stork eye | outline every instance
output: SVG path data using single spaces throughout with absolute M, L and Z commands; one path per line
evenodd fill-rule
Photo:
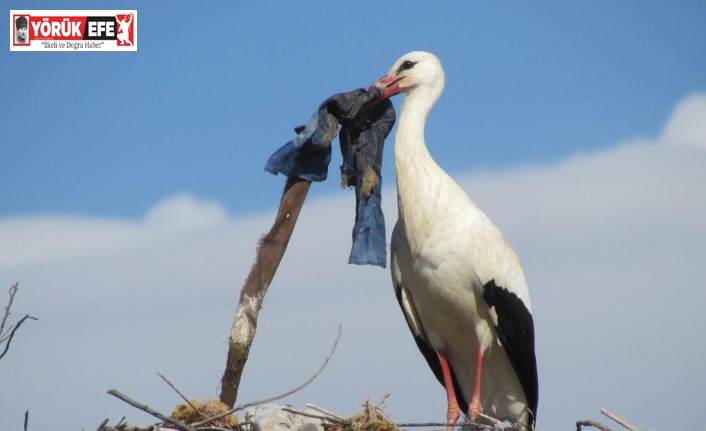
M 402 63 L 398 70 L 398 72 L 402 72 L 402 71 L 411 69 L 416 63 L 408 60 Z

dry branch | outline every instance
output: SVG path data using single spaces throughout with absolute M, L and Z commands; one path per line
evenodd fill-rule
M 348 421 L 348 419 L 342 416 L 332 412 L 317 405 L 312 404 L 308 403 L 305 403 L 305 406 L 314 410 L 316 410 L 334 419 L 339 421 L 346 422 Z
M 621 418 L 604 408 L 603 407 L 600 411 L 600 412 L 609 418 L 616 422 L 630 431 L 639 431 L 637 428 L 630 424 L 628 422 Z
M 3 351 L 0 355 L 0 359 L 5 356 L 5 355 L 9 349 L 12 340 L 16 332 L 19 328 L 27 319 L 38 320 L 38 318 L 26 314 L 12 329 L 9 336 L 5 342 L 5 347 Z
M 347 419 L 339 419 L 335 416 L 323 415 L 316 414 L 295 409 L 291 407 L 282 407 L 282 410 L 291 413 L 302 416 L 331 422 L 338 423 L 345 425 L 350 425 L 350 421 Z
M 203 417 L 203 414 L 198 410 L 188 398 L 181 393 L 165 376 L 158 372 L 159 377 L 163 380 L 184 400 L 199 416 Z
M 5 311 L 3 315 L 2 321 L 0 323 L 0 342 L 4 341 L 4 329 L 6 322 L 8 318 L 11 313 L 10 312 L 14 298 L 14 297 L 18 290 L 18 284 L 20 283 L 15 283 L 9 290 L 9 298 L 8 303 L 5 307 Z
M 237 397 L 238 389 L 242 374 L 257 327 L 257 319 L 264 297 L 284 254 L 311 183 L 294 177 L 288 177 L 274 224 L 271 229 L 260 241 L 255 262 L 241 290 L 239 302 L 229 338 L 229 347 L 226 366 L 221 382 L 220 401 L 230 407 L 234 407 Z
M 18 290 L 18 283 L 15 283 L 9 290 L 9 299 L 4 312 L 2 320 L 0 323 L 0 343 L 5 342 L 5 347 L 0 355 L 0 359 L 2 359 L 8 351 L 12 340 L 16 332 L 19 328 L 27 319 L 37 320 L 39 319 L 28 314 L 27 314 L 14 325 L 12 325 L 7 331 L 9 334 L 3 332 L 8 318 L 11 313 L 11 308 L 16 294 Z
M 103 430 L 109 421 L 109 418 L 107 418 L 103 420 L 96 430 L 97 431 L 103 431 Z
M 613 413 L 604 408 L 599 411 L 604 415 L 630 431 L 639 431 L 638 428 L 630 424 L 626 421 Z M 582 421 L 576 421 L 576 427 L 577 431 L 581 431 L 582 427 L 594 427 L 599 429 L 603 431 L 610 431 L 612 429 L 596 421 L 590 420 L 584 420 Z
M 582 427 L 592 427 L 600 429 L 602 431 L 612 431 L 610 428 L 598 422 L 591 420 L 585 420 L 581 421 L 577 421 L 576 424 L 576 429 L 577 431 L 581 431 Z

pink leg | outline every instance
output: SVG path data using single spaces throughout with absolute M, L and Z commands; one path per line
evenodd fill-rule
M 481 409 L 480 401 L 481 383 L 482 368 L 483 358 L 483 351 L 481 347 L 479 347 L 476 363 L 476 371 L 474 391 L 473 396 L 471 402 L 469 406 L 468 415 L 470 420 L 474 422 L 478 419 Z
M 442 349 L 437 352 L 440 361 L 444 383 L 447 394 L 447 423 L 451 424 L 456 423 L 460 416 L 460 409 L 458 405 L 452 379 L 450 370 L 445 352 Z M 446 431 L 452 431 L 455 427 L 449 426 Z

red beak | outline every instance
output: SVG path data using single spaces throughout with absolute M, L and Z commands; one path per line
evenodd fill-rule
M 393 77 L 385 75 L 369 87 L 376 87 L 383 91 L 382 96 L 367 102 L 361 107 L 361 111 L 364 111 L 368 109 L 372 106 L 388 98 L 403 91 L 401 90 L 397 84 L 402 78 Z
M 373 84 L 372 85 L 384 90 L 384 93 L 381 99 L 386 99 L 403 91 L 399 88 L 398 83 L 402 78 L 385 75 Z

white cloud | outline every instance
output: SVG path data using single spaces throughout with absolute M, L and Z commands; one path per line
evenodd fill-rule
M 706 241 L 706 201 L 703 192 L 706 145 L 698 125 L 706 124 L 706 114 L 699 108 L 704 96 L 694 95 L 676 107 L 660 137 L 623 143 L 603 152 L 579 155 L 551 166 L 533 166 L 501 172 L 478 172 L 458 181 L 503 230 L 523 261 L 530 286 L 537 327 L 540 374 L 539 429 L 571 429 L 575 420 L 596 416 L 600 406 L 610 408 L 633 421 L 657 429 L 694 429 L 702 424 L 698 405 L 706 379 L 700 365 L 706 361 L 700 310 L 706 299 L 703 245 Z M 220 205 L 181 195 L 160 202 L 140 221 L 53 217 L 0 219 L 0 285 L 21 281 L 15 312 L 36 314 L 41 321 L 26 324 L 0 365 L 0 429 L 18 428 L 24 409 L 37 429 L 95 427 L 105 417 L 148 423 L 153 420 L 103 393 L 112 386 L 166 413 L 180 401 L 153 373 L 164 372 L 190 397 L 214 397 L 225 361 L 225 345 L 240 287 L 250 269 L 259 235 L 270 228 L 274 212 L 248 218 L 230 218 Z M 318 198 L 314 185 L 261 313 L 258 334 L 241 384 L 241 402 L 259 399 L 288 390 L 307 378 L 327 353 L 339 322 L 345 324 L 339 349 L 326 370 L 308 389 L 286 400 L 296 405 L 312 401 L 344 414 L 353 414 L 365 396 L 376 399 L 392 387 L 388 411 L 401 422 L 443 419 L 444 394 L 416 349 L 394 298 L 387 269 L 346 265 L 355 210 L 352 193 Z M 388 232 L 396 219 L 394 191 L 390 186 L 383 191 Z
M 224 207 L 217 203 L 198 200 L 191 195 L 184 193 L 166 199 L 158 203 L 148 211 L 144 221 L 113 219 L 101 219 L 73 216 L 40 216 L 0 219 L 0 238 L 5 246 L 0 248 L 0 271 L 20 265 L 46 263 L 58 260 L 83 257 L 146 246 L 161 237 L 179 233 L 173 231 L 186 231 L 216 226 L 226 222 L 228 218 Z
M 148 235 L 138 223 L 122 220 L 105 220 L 66 216 L 33 216 L 0 220 L 0 236 L 3 245 L 0 249 L 0 271 L 24 264 L 36 264 L 45 263 L 55 260 L 81 256 L 106 250 L 132 247 L 145 243 Z
M 706 94 L 702 93 L 696 93 L 686 98 L 679 103 L 673 111 L 665 127 L 659 140 L 663 143 L 670 145 L 685 145 L 706 148 L 706 113 Z
M 146 221 L 150 224 L 160 228 L 177 229 L 185 229 L 209 226 L 225 222 L 227 219 L 227 214 L 224 208 L 220 204 L 213 202 L 206 202 L 200 201 L 190 194 L 186 193 L 182 193 L 159 203 L 147 213 Z

